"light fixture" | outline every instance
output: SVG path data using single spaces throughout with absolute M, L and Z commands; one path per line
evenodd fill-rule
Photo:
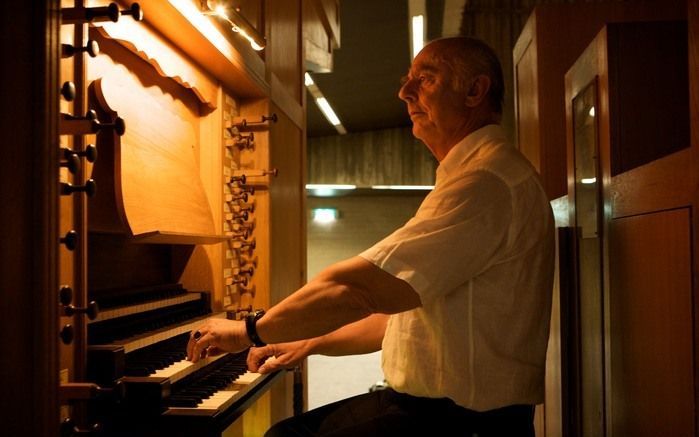
M 425 16 L 426 18 L 426 9 L 425 0 L 408 0 L 408 11 L 410 19 L 409 27 L 410 31 L 411 53 L 412 58 L 414 59 L 424 45 L 426 29 Z
M 596 183 L 596 178 L 594 177 L 590 178 L 583 178 L 579 181 L 583 184 L 592 184 Z
M 345 194 L 350 191 L 356 189 L 356 185 L 344 184 L 306 184 L 305 188 L 313 195 L 317 197 L 330 197 L 335 196 L 339 194 Z
M 412 17 L 411 18 L 412 47 L 412 58 L 414 59 L 417 55 L 424 45 L 424 15 L 417 15 Z
M 315 85 L 315 83 L 312 78 L 308 72 L 307 71 L 304 75 L 304 84 L 307 88 L 308 87 Z
M 342 124 L 339 119 L 325 97 L 319 97 L 315 99 L 318 106 L 326 118 L 333 126 L 338 126 Z
M 304 188 L 311 190 L 324 189 L 347 190 L 351 190 L 356 189 L 356 185 L 348 184 L 306 184 Z
M 346 134 L 347 132 L 336 114 L 330 104 L 317 86 L 308 72 L 306 72 L 304 76 L 304 84 L 314 99 L 319 108 L 325 117 L 335 128 L 340 135 Z
M 205 15 L 210 15 L 218 17 L 225 21 L 231 26 L 231 30 L 239 34 L 248 41 L 253 49 L 257 51 L 263 50 L 266 44 L 263 37 L 261 37 L 253 26 L 240 14 L 238 9 L 233 7 L 222 0 L 205 0 L 205 6 L 206 10 L 202 13 Z
M 372 189 L 381 190 L 431 190 L 435 187 L 432 185 L 375 185 L 371 186 Z
M 313 222 L 321 224 L 329 224 L 335 222 L 339 217 L 339 211 L 334 208 L 314 208 L 312 211 L 312 218 Z

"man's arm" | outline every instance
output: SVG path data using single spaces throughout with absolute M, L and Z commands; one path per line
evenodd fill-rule
M 277 343 L 317 337 L 330 333 L 341 327 L 366 318 L 374 313 L 393 314 L 421 306 L 420 297 L 408 283 L 391 275 L 373 264 L 360 257 L 354 257 L 333 265 L 321 272 L 317 277 L 270 309 L 257 323 L 257 331 L 261 339 L 268 343 Z M 349 332 L 353 329 L 360 329 L 365 324 L 359 324 L 353 328 L 348 326 Z M 344 331 L 336 335 L 345 335 Z
M 382 343 L 388 320 L 390 316 L 386 314 L 375 313 L 365 318 L 346 325 L 328 334 L 308 340 L 310 344 L 309 354 L 318 354 L 332 356 L 336 356 L 371 353 L 381 349 Z
M 393 314 L 421 306 L 420 297 L 408 283 L 395 277 L 359 256 L 331 265 L 310 282 L 270 309 L 265 316 L 258 320 L 256 326 L 258 335 L 265 343 L 276 344 L 320 337 L 337 330 L 341 327 L 366 318 L 374 313 Z M 196 361 L 204 354 L 222 350 L 233 352 L 242 351 L 250 346 L 244 322 L 221 319 L 209 319 L 193 332 L 186 349 L 189 360 Z M 329 351 L 340 344 L 333 341 L 325 344 Z M 347 333 L 365 324 L 360 324 L 340 333 L 338 337 Z M 378 337 L 371 339 L 374 348 Z
M 295 367 L 310 355 L 315 354 L 334 356 L 361 354 L 373 352 L 380 350 L 388 319 L 390 316 L 377 313 L 342 327 L 337 330 L 323 336 L 310 339 L 251 348 L 248 354 L 247 362 L 250 370 L 255 372 L 266 373 L 285 368 L 287 369 Z

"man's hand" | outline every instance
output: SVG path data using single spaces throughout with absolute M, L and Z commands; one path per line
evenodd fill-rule
M 219 354 L 223 352 L 240 352 L 250 347 L 251 343 L 247 335 L 244 321 L 237 321 L 219 318 L 213 318 L 207 320 L 199 327 L 191 332 L 189 341 L 187 345 L 187 359 L 193 362 L 197 362 L 198 360 L 207 356 Z
M 302 340 L 293 342 L 267 345 L 262 347 L 254 347 L 249 350 L 247 361 L 248 369 L 253 372 L 268 373 L 281 369 L 291 369 L 299 365 L 310 353 L 309 340 Z

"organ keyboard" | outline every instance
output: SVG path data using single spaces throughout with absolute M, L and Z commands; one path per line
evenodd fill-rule
M 88 373 L 100 385 L 124 384 L 125 398 L 117 405 L 106 406 L 94 413 L 105 426 L 106 436 L 155 436 L 220 435 L 261 393 L 261 388 L 272 382 L 277 374 L 265 375 L 248 372 L 246 363 L 247 351 L 235 354 L 229 353 L 207 357 L 194 364 L 186 359 L 186 345 L 191 331 L 207 318 L 226 318 L 226 312 L 212 313 L 207 292 L 188 292 L 180 284 L 167 284 L 130 290 L 111 290 L 95 292 L 91 296 L 103 310 L 88 325 Z

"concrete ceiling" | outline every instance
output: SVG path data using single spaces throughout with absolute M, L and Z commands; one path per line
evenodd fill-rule
M 403 102 L 397 96 L 401 77 L 405 75 L 410 65 L 410 50 L 408 20 L 408 0 L 341 0 L 340 5 L 341 31 L 341 47 L 334 51 L 334 67 L 331 73 L 311 73 L 315 82 L 334 109 L 348 133 L 371 130 L 410 126 Z M 448 19 L 460 21 L 460 13 L 454 13 L 453 2 L 449 0 L 426 0 L 428 36 L 429 40 L 441 35 L 443 27 L 450 25 L 444 22 L 445 9 Z M 309 137 L 336 135 L 337 131 L 327 121 L 308 93 L 307 130 Z M 455 1 L 462 6 L 463 1 Z

